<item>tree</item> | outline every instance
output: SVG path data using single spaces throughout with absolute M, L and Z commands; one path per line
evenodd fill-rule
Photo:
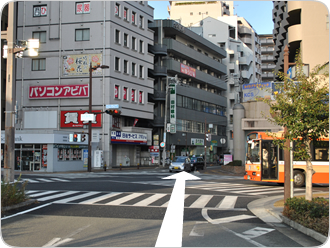
M 311 72 L 309 77 L 305 76 L 303 72 L 303 65 L 299 51 L 296 56 L 296 81 L 291 80 L 287 74 L 279 71 L 277 75 L 283 83 L 278 83 L 276 91 L 274 92 L 275 100 L 263 99 L 264 102 L 269 105 L 271 117 L 266 117 L 270 122 L 287 128 L 287 132 L 282 135 L 284 139 L 278 140 L 285 149 L 290 149 L 284 146 L 284 140 L 295 141 L 295 145 L 294 156 L 306 161 L 306 171 L 305 176 L 306 194 L 305 198 L 312 201 L 312 177 L 314 173 L 311 161 L 312 157 L 310 150 L 312 142 L 318 141 L 321 137 L 329 135 L 329 80 L 328 63 L 322 66 L 316 66 Z

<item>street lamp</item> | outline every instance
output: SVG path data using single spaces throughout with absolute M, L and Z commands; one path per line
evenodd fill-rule
M 90 62 L 89 75 L 89 114 L 92 114 L 92 72 L 98 68 L 105 69 L 110 67 L 106 65 L 102 65 L 92 66 L 92 62 Z M 92 147 L 91 145 L 92 127 L 92 121 L 89 121 L 88 128 L 89 132 L 88 139 L 88 172 L 91 172 L 91 151 Z

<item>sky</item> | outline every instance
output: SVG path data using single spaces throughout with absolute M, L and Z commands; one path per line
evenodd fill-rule
M 272 34 L 274 25 L 272 20 L 272 16 L 273 2 L 271 1 L 234 1 L 234 14 L 237 14 L 237 16 L 243 17 L 249 22 L 258 34 Z M 169 16 L 167 10 L 167 6 L 170 6 L 169 1 L 148 1 L 148 4 L 154 8 L 154 19 L 167 19 Z

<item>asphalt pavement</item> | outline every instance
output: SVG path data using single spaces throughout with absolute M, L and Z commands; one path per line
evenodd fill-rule
M 310 229 L 304 227 L 284 217 L 283 217 L 282 213 L 284 205 L 283 201 L 284 195 L 279 195 L 281 196 L 276 196 L 263 198 L 256 200 L 248 204 L 247 208 L 255 215 L 263 221 L 272 225 L 279 223 L 284 223 L 313 238 L 323 243 L 327 241 L 327 237 L 316 232 Z M 198 171 L 202 174 L 225 175 L 229 175 L 234 176 L 243 177 L 244 173 L 234 173 L 223 170 L 220 165 L 209 164 L 205 170 Z M 125 167 L 119 168 L 119 167 L 107 169 L 107 172 L 112 171 L 119 171 L 117 170 L 128 171 L 126 170 L 132 171 L 153 170 L 164 169 L 164 167 L 153 166 L 143 167 L 138 168 L 133 166 L 131 167 Z M 15 171 L 15 174 L 37 174 L 41 172 L 28 172 L 30 171 L 23 172 Z M 318 195 L 315 196 L 329 198 L 329 192 L 316 194 Z M 89 173 L 86 171 L 80 171 L 78 172 L 66 172 L 69 173 Z M 102 169 L 97 170 L 93 169 L 93 172 L 100 172 L 105 171 Z M 42 172 L 43 174 L 46 172 Z

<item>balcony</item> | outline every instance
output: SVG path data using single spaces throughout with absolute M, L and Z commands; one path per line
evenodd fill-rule
M 272 39 L 261 39 L 261 45 L 273 45 L 274 43 Z
M 163 39 L 165 45 L 166 44 L 169 52 L 169 50 L 171 50 L 176 53 L 180 55 L 180 56 L 197 64 L 197 65 L 201 65 L 201 64 L 205 67 L 215 71 L 215 72 L 223 74 L 226 74 L 226 66 L 223 64 L 189 47 L 184 44 L 173 39 Z
M 195 80 L 199 81 L 204 83 L 205 82 L 216 87 L 220 88 L 224 90 L 227 90 L 227 85 L 224 81 L 220 79 L 210 75 L 206 73 L 196 69 L 196 75 Z M 182 73 L 181 74 L 181 69 L 180 65 L 181 63 L 173 59 L 164 59 L 163 62 L 166 67 L 167 67 L 167 71 L 170 72 L 174 74 L 180 74 L 181 76 L 183 75 L 186 77 L 191 77 L 187 75 Z
M 154 70 L 149 70 L 150 73 L 154 76 L 166 77 L 167 75 L 167 68 L 164 66 L 162 66 L 154 65 Z
M 153 45 L 148 45 L 148 48 L 149 52 L 150 52 L 156 55 L 162 55 L 166 56 L 167 54 L 167 46 L 163 44 L 155 44 L 152 46 Z
M 263 63 L 266 61 L 272 61 L 270 62 L 274 61 L 274 56 L 269 55 L 267 56 L 261 56 L 261 59 Z
M 247 27 L 243 26 L 238 26 L 238 33 L 243 34 L 252 34 L 251 29 Z
M 241 37 L 239 38 L 243 43 L 248 44 L 252 45 L 250 44 L 252 44 L 252 40 L 251 37 Z
M 154 93 L 155 94 L 150 94 L 151 100 L 156 101 L 165 101 L 165 97 L 166 93 L 165 91 L 156 90 L 155 88 Z
M 263 81 L 264 79 L 265 78 L 274 78 L 274 74 L 270 72 L 266 72 L 268 73 L 263 73 L 262 76 Z
M 267 69 L 271 70 L 275 69 L 276 65 L 275 64 L 271 64 L 267 65 L 263 64 L 261 67 L 263 68 L 261 69 Z

